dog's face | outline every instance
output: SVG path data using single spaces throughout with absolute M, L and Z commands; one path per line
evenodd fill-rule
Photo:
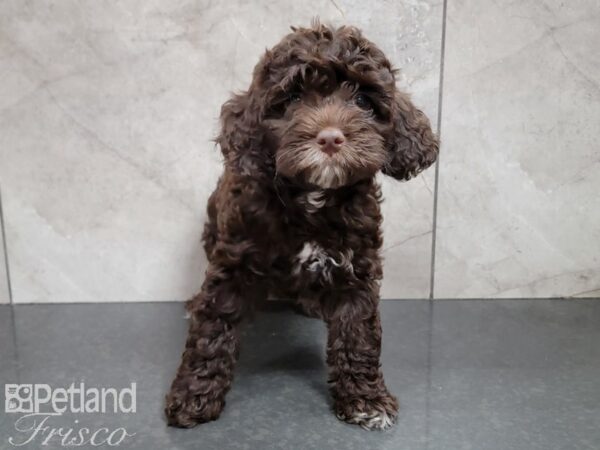
M 237 96 L 224 105 L 222 115 L 223 128 L 218 140 L 229 163 L 247 174 L 274 171 L 273 175 L 323 189 L 334 189 L 374 176 L 379 170 L 398 179 L 408 179 L 431 164 L 437 155 L 438 143 L 430 128 L 427 118 L 395 86 L 394 71 L 384 54 L 355 28 L 343 27 L 335 30 L 318 24 L 310 29 L 296 29 L 265 55 L 256 67 L 252 84 L 248 92 Z
M 386 146 L 392 132 L 389 113 L 389 100 L 386 95 L 358 82 L 342 78 L 344 74 L 314 72 L 313 76 L 293 87 L 282 103 L 275 108 L 276 118 L 266 119 L 277 144 L 275 151 L 276 170 L 278 175 L 283 176 L 323 188 L 337 188 L 375 175 L 386 163 L 388 154 Z

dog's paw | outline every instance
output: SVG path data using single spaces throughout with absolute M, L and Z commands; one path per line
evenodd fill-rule
M 184 393 L 171 391 L 166 398 L 165 413 L 168 425 L 181 428 L 191 428 L 199 424 L 211 421 L 217 419 L 224 407 L 225 403 L 224 399 L 212 399 L 205 396 L 189 396 Z
M 357 398 L 346 401 L 338 401 L 335 407 L 336 416 L 341 420 L 351 424 L 356 424 L 367 430 L 384 430 L 391 427 L 395 423 L 398 412 L 398 403 L 395 397 L 387 393 L 372 399 L 367 399 Z

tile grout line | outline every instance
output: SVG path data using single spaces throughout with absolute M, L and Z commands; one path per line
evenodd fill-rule
M 9 306 L 10 308 L 10 314 L 12 325 L 12 341 L 14 350 L 13 355 L 15 372 L 17 377 L 16 381 L 19 385 L 21 382 L 21 374 L 19 362 L 20 361 L 19 354 L 19 350 L 17 334 L 17 327 L 16 320 L 15 305 L 11 302 Z
M 440 169 L 439 158 L 439 154 L 435 164 L 434 196 L 433 205 L 432 238 L 430 276 L 430 290 L 429 299 L 434 299 L 435 272 L 436 244 L 437 240 L 437 221 L 438 199 L 439 173 Z M 447 9 L 447 0 L 443 0 L 441 48 L 440 61 L 439 90 L 438 91 L 437 130 L 438 137 L 441 141 L 441 127 L 442 117 L 443 95 L 444 74 L 445 52 L 446 25 Z
M 426 384 L 426 396 L 425 400 L 426 414 L 425 432 L 426 448 L 429 449 L 431 440 L 431 405 L 432 383 L 432 355 L 433 331 L 434 301 L 430 300 L 428 302 L 428 322 L 427 345 L 427 361 Z
M 379 300 L 384 303 L 420 302 L 439 303 L 464 302 L 510 302 L 514 301 L 553 302 L 578 302 L 599 301 L 600 297 L 594 297 L 478 297 L 480 298 L 472 297 L 441 298 L 432 299 L 416 298 L 383 298 Z M 50 302 L 30 301 L 19 302 L 13 306 L 26 305 L 80 305 L 113 305 L 117 306 L 121 305 L 160 304 L 169 304 L 180 305 L 188 301 L 184 299 L 135 300 L 129 299 L 103 301 L 99 300 L 89 301 L 54 301 Z
M 461 297 L 449 298 L 451 297 L 430 299 L 422 298 L 381 298 L 380 302 L 385 303 L 422 302 L 440 303 L 463 302 L 503 302 L 522 301 L 545 302 L 577 302 L 600 301 L 600 296 L 584 297 L 563 297 Z M 176 305 L 185 303 L 187 299 L 164 299 L 150 300 L 142 299 L 138 300 L 132 299 L 121 299 L 117 300 L 71 301 L 53 301 L 49 302 L 31 301 L 27 301 L 16 303 L 13 306 L 24 305 L 102 305 L 151 304 L 172 304 Z
M 11 282 L 8 256 L 7 239 L 6 240 L 5 224 L 3 208 L 2 197 L 2 191 L 0 186 L 0 231 L 2 243 L 2 247 L 4 252 L 4 261 L 8 291 L 9 299 L 9 304 L 12 305 L 13 303 L 13 299 Z

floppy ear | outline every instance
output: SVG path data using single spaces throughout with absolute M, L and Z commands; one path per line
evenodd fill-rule
M 262 154 L 263 140 L 263 133 L 261 125 L 261 107 L 255 99 L 254 85 L 248 91 L 233 95 L 228 101 L 223 104 L 220 115 L 221 129 L 216 141 L 220 146 L 227 165 L 243 175 L 258 174 L 267 162 L 267 158 Z
M 399 180 L 407 180 L 413 177 L 431 165 L 437 158 L 439 147 L 439 142 L 432 130 L 428 119 L 423 112 L 416 108 L 405 93 L 396 92 L 392 108 L 394 127 L 393 143 L 390 150 L 390 158 L 382 172 Z

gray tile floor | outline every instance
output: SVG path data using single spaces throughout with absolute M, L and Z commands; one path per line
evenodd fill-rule
M 187 329 L 181 304 L 102 304 L 1 306 L 0 311 L 0 382 L 5 383 L 45 383 L 56 387 L 84 381 L 88 387 L 124 387 L 137 382 L 137 412 L 133 414 L 82 414 L 51 417 L 48 426 L 68 428 L 123 428 L 136 435 L 125 440 L 119 448 L 160 449 L 463 449 L 600 449 L 600 302 L 591 300 L 469 300 L 465 301 L 387 301 L 382 304 L 384 335 L 383 365 L 389 388 L 400 397 L 402 409 L 397 426 L 388 432 L 368 432 L 340 422 L 330 413 L 324 359 L 325 328 L 319 321 L 296 315 L 283 304 L 261 313 L 245 328 L 243 348 L 234 387 L 228 397 L 228 404 L 220 420 L 189 430 L 166 428 L 161 411 L 163 397 L 178 362 Z M 15 448 L 7 441 L 12 436 L 18 444 L 32 434 L 14 430 L 19 415 L 2 411 L 0 418 L 0 449 Z M 41 448 L 41 437 L 22 448 Z M 58 439 L 43 448 L 61 448 Z

